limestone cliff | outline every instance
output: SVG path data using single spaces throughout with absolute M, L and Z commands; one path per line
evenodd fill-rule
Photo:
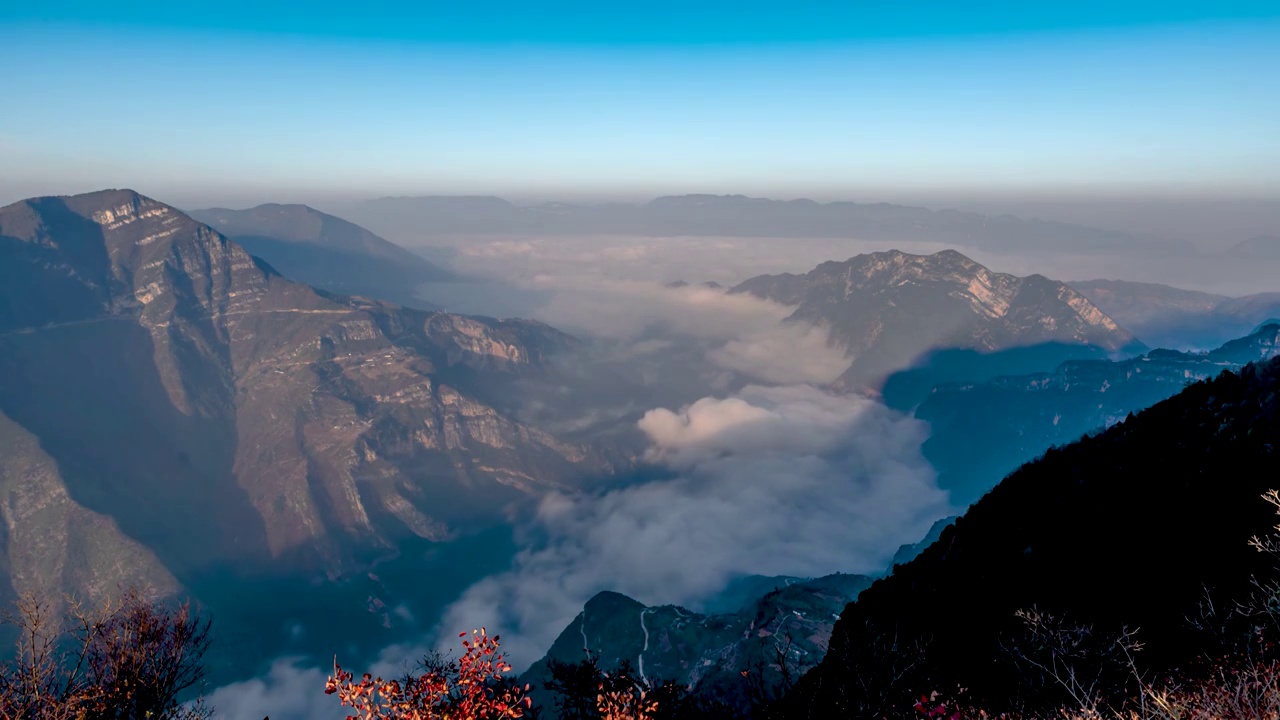
M 987 352 L 1051 342 L 1096 346 L 1109 351 L 1140 347 L 1133 336 L 1071 287 L 1040 275 L 1022 277 L 994 272 L 952 249 L 927 256 L 892 251 L 860 255 L 843 262 L 826 262 L 804 275 L 784 274 L 751 278 L 729 291 L 750 294 L 798 307 L 790 318 L 828 327 L 834 342 L 847 350 L 853 365 L 842 379 L 845 384 L 875 386 L 892 372 L 911 366 L 932 350 L 962 348 Z
M 50 534 L 44 546 L 25 543 L 26 562 L 49 564 L 78 542 L 116 548 L 99 573 L 65 580 L 67 586 L 91 586 L 130 573 L 166 581 L 216 567 L 283 563 L 340 573 L 395 547 L 399 537 L 445 538 L 467 523 L 492 521 L 506 503 L 611 470 L 593 450 L 517 420 L 490 389 L 513 375 L 537 383 L 550 356 L 573 346 L 575 340 L 539 323 L 462 317 L 323 293 L 285 278 L 227 238 L 169 206 L 127 190 L 27 200 L 0 210 L 0 411 L 6 415 L 4 441 L 17 449 L 0 467 L 11 549 L 20 533 L 50 531 L 76 512 L 94 521 L 78 523 L 77 532 L 96 533 L 94 542 Z M 11 558 L 10 574 L 19 585 L 23 565 Z M 32 507 L 62 508 L 40 520 Z

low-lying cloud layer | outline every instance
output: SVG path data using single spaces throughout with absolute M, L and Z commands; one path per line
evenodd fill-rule
M 538 314 L 553 325 L 619 344 L 619 351 L 636 357 L 670 350 L 673 344 L 693 340 L 708 346 L 704 358 L 717 367 L 770 383 L 827 383 L 838 377 L 851 364 L 843 349 L 830 345 L 827 330 L 803 323 L 783 323 L 793 308 L 743 294 L 730 295 L 721 289 L 693 286 L 670 288 L 643 281 L 545 280 L 558 288 Z
M 949 512 L 945 494 L 935 486 L 933 472 L 918 452 L 926 433 L 922 424 L 895 414 L 866 397 L 833 395 L 806 384 L 774 387 L 750 386 L 730 398 L 704 398 L 680 410 L 654 409 L 639 422 L 650 442 L 647 458 L 678 473 L 674 478 L 587 496 L 550 495 L 538 508 L 536 533 L 543 541 L 516 556 L 512 571 L 478 582 L 444 615 L 443 630 L 484 625 L 501 631 L 519 668 L 537 659 L 592 595 L 606 589 L 628 594 L 646 603 L 673 603 L 694 606 L 721 590 L 732 577 L 749 574 L 814 576 L 836 572 L 873 572 L 882 569 L 900 544 L 920 539 L 933 520 Z
M 204 700 L 213 710 L 216 717 L 232 720 L 256 720 L 269 716 L 278 720 L 331 718 L 337 720 L 346 716 L 337 701 L 323 692 L 328 673 L 318 668 L 310 667 L 297 658 L 283 658 L 276 661 L 265 676 L 220 687 L 209 694 Z
M 602 590 L 620 591 L 646 603 L 674 603 L 694 607 L 723 590 L 731 578 L 751 574 L 804 576 L 882 570 L 901 544 L 920 540 L 934 520 L 952 512 L 920 450 L 928 428 L 865 397 L 828 392 L 822 387 L 842 374 L 851 362 L 842 348 L 830 346 L 825 328 L 784 321 L 793 308 L 704 286 L 666 287 L 670 279 L 738 281 L 751 263 L 783 261 L 787 248 L 775 247 L 767 259 L 701 239 L 656 239 L 641 245 L 545 245 L 535 241 L 497 241 L 460 252 L 462 272 L 481 270 L 501 283 L 491 287 L 452 285 L 450 293 L 503 291 L 491 313 L 533 317 L 593 341 L 578 370 L 579 386 L 543 396 L 519 396 L 524 411 L 540 426 L 588 434 L 604 427 L 624 428 L 644 450 L 644 461 L 663 469 L 663 478 L 541 498 L 530 523 L 516 529 L 526 548 L 512 560 L 511 569 L 472 585 L 444 614 L 438 627 L 443 649 L 455 649 L 456 632 L 482 626 L 499 633 L 519 670 L 540 657 L 591 596 Z M 321 691 L 326 673 L 294 660 L 280 660 L 267 676 L 221 689 L 212 697 L 225 717 L 246 719 L 342 717 L 341 710 Z M 421 655 L 421 648 L 406 646 L 383 651 L 382 671 Z M 703 273 L 713 255 L 733 264 L 714 274 Z M 449 296 L 450 310 L 467 311 L 462 295 Z
M 859 254 L 895 249 L 924 255 L 946 249 L 956 249 L 993 270 L 1021 275 L 1037 273 L 1062 281 L 1102 278 L 1168 284 L 1192 290 L 1237 295 L 1276 290 L 1275 274 L 1280 262 L 1228 257 L 1214 253 L 1200 256 L 1130 257 L 1085 252 L 1076 247 L 1065 246 L 1051 251 L 997 251 L 932 242 L 866 241 L 848 238 L 688 237 L 579 236 L 500 239 L 483 236 L 465 236 L 435 240 L 452 244 L 449 263 L 462 272 L 521 283 L 539 274 L 647 281 L 660 284 L 679 279 L 695 282 L 711 280 L 730 286 L 755 275 L 788 272 L 801 274 L 828 260 L 842 261 Z M 1229 245 L 1249 237 L 1245 235 L 1229 240 Z

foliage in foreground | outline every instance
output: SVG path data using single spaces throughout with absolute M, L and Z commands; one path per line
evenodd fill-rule
M 530 685 L 518 686 L 506 675 L 512 670 L 499 651 L 499 639 L 482 629 L 473 631 L 471 639 L 463 642 L 465 652 L 459 660 L 448 660 L 437 654 L 426 657 L 420 665 L 421 674 L 409 674 L 398 680 L 386 680 L 366 674 L 359 679 L 336 663 L 324 692 L 337 696 L 343 706 L 353 709 L 348 720 L 497 720 L 503 718 L 540 718 L 549 708 L 534 707 L 528 694 Z M 669 681 L 657 682 L 639 677 L 626 660 L 614 671 L 605 671 L 599 664 L 597 656 L 589 654 L 580 663 L 551 662 L 552 677 L 545 686 L 557 696 L 554 716 L 564 720 L 735 720 L 743 715 L 729 706 L 692 695 L 687 687 Z
M 693 693 L 689 687 L 672 681 L 640 677 L 627 659 L 611 672 L 601 667 L 598 655 L 588 652 L 579 662 L 568 662 L 552 659 L 547 663 L 551 676 L 545 684 L 546 689 L 555 695 L 555 713 L 559 720 L 737 720 L 743 717 L 742 709 Z
M 919 557 L 872 585 L 842 612 L 823 661 L 803 677 L 784 702 L 793 717 L 911 718 L 920 695 L 964 687 L 968 701 L 987 710 L 1056 718 L 1075 701 L 1069 692 L 1034 663 L 1053 668 L 1055 648 L 1015 613 L 1036 610 L 1063 627 L 1084 629 L 1055 659 L 1075 668 L 1078 681 L 1099 686 L 1107 711 L 1124 712 L 1144 699 L 1124 653 L 1110 650 L 1127 625 L 1142 648 L 1132 658 L 1145 685 L 1166 689 L 1189 687 L 1214 674 L 1219 658 L 1230 657 L 1236 667 L 1277 659 L 1258 640 L 1280 640 L 1280 627 L 1256 610 L 1236 611 L 1251 601 L 1255 582 L 1278 578 L 1276 561 L 1248 546 L 1252 535 L 1267 535 L 1275 522 L 1274 509 L 1259 501 L 1280 474 L 1280 358 L 1193 385 L 1175 397 L 1063 448 L 1056 448 L 1012 474 L 971 508 Z
M 952 694 L 929 693 L 913 705 L 916 717 L 951 720 L 1056 718 L 1060 720 L 1218 720 L 1229 719 L 1280 720 L 1280 649 L 1267 639 L 1280 631 L 1280 582 L 1256 577 L 1251 596 L 1224 610 L 1205 602 L 1199 617 L 1188 619 L 1199 631 L 1227 635 L 1232 651 L 1199 662 L 1155 681 L 1145 677 L 1136 660 L 1142 650 L 1138 632 L 1125 628 L 1109 635 L 1033 609 L 1016 613 L 1027 629 L 1023 643 L 1006 649 L 1023 666 L 1026 684 L 1040 688 L 1042 697 L 1056 692 L 1070 700 L 1054 711 L 1009 711 L 993 714 L 964 701 L 963 687 Z M 1280 561 L 1280 525 L 1271 535 L 1249 541 L 1254 548 Z M 1273 490 L 1263 496 L 1280 513 L 1280 492 Z M 1245 624 L 1249 633 L 1230 637 L 1230 630 Z
M 1277 720 L 1280 716 L 1280 661 L 1246 662 L 1224 658 L 1209 676 L 1187 684 L 1171 684 L 1163 687 L 1143 686 L 1141 695 L 1132 699 L 1126 709 L 1102 708 L 1091 702 L 1082 708 L 1063 707 L 1055 713 L 1037 715 L 1013 712 L 992 714 L 936 693 L 921 697 L 914 707 L 918 717 L 940 720 L 1031 720 L 1035 718 L 1063 720 Z
M 209 644 L 210 621 L 200 617 L 188 603 L 170 607 L 137 590 L 129 590 L 100 609 L 86 610 L 73 601 L 65 618 L 55 614 L 50 603 L 29 596 L 19 600 L 1 619 L 19 632 L 13 659 L 0 666 L 0 720 L 68 720 L 77 719 L 128 720 L 147 717 L 156 720 L 198 720 L 209 717 L 211 711 L 200 703 L 185 705 L 178 701 L 184 692 L 199 685 L 205 677 L 204 656 Z
M 490 635 L 482 628 L 472 631 L 470 640 L 463 639 L 464 654 L 458 661 L 434 663 L 422 674 L 395 680 L 385 680 L 365 673 L 359 681 L 335 661 L 334 672 L 327 681 L 325 693 L 336 695 L 343 706 L 351 708 L 354 714 L 348 716 L 349 720 L 496 720 L 502 718 L 522 718 L 531 704 L 525 693 L 529 688 L 514 685 L 503 676 L 513 670 L 499 651 L 499 637 Z

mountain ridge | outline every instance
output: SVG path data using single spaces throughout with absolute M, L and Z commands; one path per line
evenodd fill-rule
M 840 616 L 829 651 L 819 668 L 805 676 L 787 701 L 790 713 L 846 716 L 908 707 L 932 688 L 967 687 L 966 699 L 995 713 L 1023 700 L 1048 709 L 1072 699 L 1055 697 L 1053 685 L 1030 686 L 1007 648 L 1026 632 L 1015 611 L 1034 610 L 1086 626 L 1101 637 L 1135 627 L 1144 649 L 1135 657 L 1141 671 L 1161 673 L 1222 651 L 1214 634 L 1196 631 L 1193 621 L 1210 601 L 1222 608 L 1243 600 L 1273 562 L 1250 545 L 1250 538 L 1272 532 L 1276 513 L 1261 497 L 1275 486 L 1280 460 L 1280 359 L 1271 359 L 1200 382 L 1102 432 L 1050 452 L 1016 470 L 982 498 L 921 555 L 864 591 Z M 876 651 L 884 651 L 888 637 L 897 649 L 916 647 L 919 652 L 894 660 L 902 676 L 874 678 Z
M 1280 259 L 1280 236 L 1274 235 L 1260 235 L 1245 240 L 1227 249 L 1224 253 L 1226 257 L 1242 259 L 1252 259 L 1275 260 Z
M 1187 384 L 1211 378 L 1226 370 L 1238 370 L 1247 364 L 1280 355 L 1280 323 L 1263 326 L 1249 335 L 1228 342 L 1209 352 L 1191 352 L 1157 349 L 1136 357 L 1120 360 L 1098 359 L 1071 359 L 1048 372 L 999 376 L 979 382 L 945 383 L 936 387 L 915 410 L 915 417 L 930 423 L 931 436 L 923 445 L 923 454 L 939 472 L 939 485 L 950 490 L 962 505 L 977 499 L 1001 478 L 1055 446 L 1070 443 L 1087 434 L 1099 432 L 1131 415 L 1179 393 Z
M 1190 291 L 1162 284 L 1112 280 L 1072 281 L 1068 284 L 1151 346 L 1179 349 L 1212 348 L 1252 331 L 1261 322 L 1271 317 L 1280 316 L 1280 292 L 1260 293 L 1237 297 Z
M 823 237 L 902 242 L 915 240 L 1000 250 L 1035 247 L 1113 253 L 1196 254 L 1195 248 L 1186 241 L 1150 238 L 1064 223 L 946 209 L 933 210 L 915 206 L 844 201 L 822 203 L 808 199 L 780 200 L 734 195 L 691 194 L 658 197 L 642 203 L 578 204 L 559 202 L 522 206 L 494 196 L 429 196 L 382 198 L 332 208 L 336 213 L 391 237 L 416 240 L 431 234 L 628 234 L 658 236 L 713 235 L 756 237 Z
M 322 293 L 284 278 L 224 236 L 172 208 L 129 190 L 112 190 L 82 195 L 33 198 L 0 209 L 0 369 L 27 382 L 0 389 L 0 409 L 54 456 L 71 496 L 110 516 L 146 547 L 164 548 L 163 564 L 182 577 L 217 560 L 296 562 L 340 572 L 357 556 L 387 550 L 400 535 L 443 540 L 456 524 L 543 488 L 560 487 L 580 472 L 609 472 L 610 464 L 588 448 L 565 443 L 476 398 L 493 395 L 485 386 L 513 372 L 538 377 L 546 357 L 574 346 L 575 340 L 540 323 L 471 318 Z
M 454 280 L 453 274 L 418 255 L 390 242 L 359 226 L 306 205 L 269 203 L 242 210 L 215 208 L 188 211 L 188 215 L 230 237 L 252 254 L 265 260 L 288 277 L 324 290 L 351 295 L 364 295 L 424 309 L 436 309 L 416 297 L 416 290 L 422 283 Z
M 1109 352 L 1134 351 L 1142 347 L 1131 334 L 1068 285 L 1037 274 L 1023 277 L 993 272 L 955 250 L 946 250 L 930 255 L 918 255 L 895 250 L 857 255 L 845 261 L 827 261 L 805 274 L 762 275 L 742 282 L 728 292 L 745 293 L 797 308 L 787 320 L 802 321 L 829 328 L 832 343 L 845 349 L 853 364 L 840 380 L 845 385 L 878 384 L 894 372 L 909 367 L 935 349 L 971 349 L 991 351 L 1054 341 L 1094 346 Z
M 815 665 L 824 652 L 838 612 L 872 582 L 869 577 L 839 573 L 818 578 L 801 579 L 761 595 L 736 612 L 702 613 L 671 605 L 647 606 L 621 593 L 602 591 L 589 599 L 577 617 L 560 634 L 544 656 L 523 673 L 520 680 L 542 686 L 551 675 L 548 662 L 576 663 L 584 658 L 585 650 L 597 655 L 602 668 L 610 672 L 626 661 L 642 676 L 654 682 L 673 681 L 702 697 L 742 705 L 746 702 L 746 684 L 741 677 L 743 672 L 765 673 L 767 683 L 779 680 L 781 669 L 774 667 L 778 647 L 786 646 L 792 666 L 788 668 L 795 676 Z M 555 707 L 549 693 L 541 690 L 535 693 L 543 708 Z

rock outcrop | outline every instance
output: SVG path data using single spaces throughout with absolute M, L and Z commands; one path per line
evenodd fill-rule
M 894 251 L 860 255 L 843 262 L 826 262 L 804 275 L 787 274 L 760 276 L 741 283 L 729 292 L 744 293 L 798 307 L 790 318 L 828 327 L 832 341 L 847 350 L 853 364 L 841 382 L 856 386 L 878 386 L 890 373 L 911 366 L 932 350 L 961 348 L 988 352 L 1052 342 L 1094 346 L 1111 352 L 1139 347 L 1134 337 L 1080 294 L 1064 284 L 1039 275 L 1021 277 L 993 272 L 952 249 L 926 256 Z
M 340 574 L 395 548 L 400 538 L 445 539 L 469 523 L 494 521 L 509 502 L 612 470 L 593 449 L 521 422 L 492 389 L 516 377 L 535 384 L 545 374 L 547 357 L 574 347 L 576 340 L 539 323 L 456 316 L 327 294 L 287 279 L 229 239 L 173 208 L 128 190 L 113 190 L 77 196 L 38 198 L 0 208 L 0 441 L 12 450 L 0 467 L 0 485 L 10 488 L 5 507 L 13 583 L 28 586 L 22 566 L 51 563 L 91 545 L 107 554 L 86 577 L 61 570 L 42 578 L 63 577 L 62 588 L 92 587 L 127 576 L 173 584 L 217 567 L 278 566 Z M 25 536 L 45 536 L 44 543 L 17 543 Z

